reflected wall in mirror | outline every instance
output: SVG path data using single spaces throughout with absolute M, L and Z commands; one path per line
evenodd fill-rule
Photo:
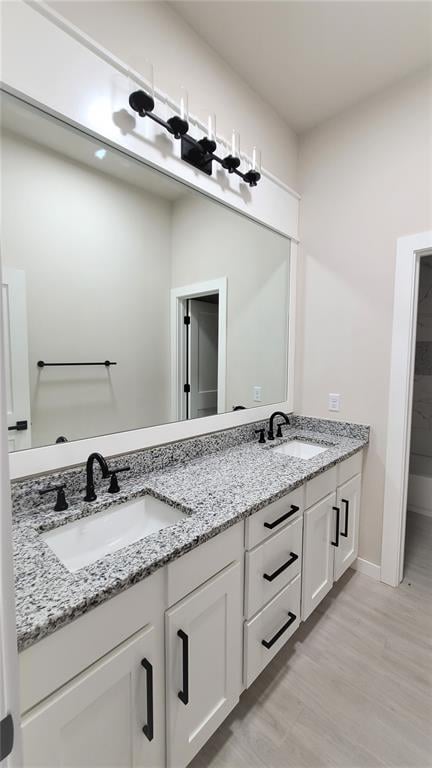
M 287 400 L 287 378 L 289 275 L 289 240 L 174 180 L 15 99 L 2 94 L 2 297 L 10 450 L 18 450 L 198 417 Z

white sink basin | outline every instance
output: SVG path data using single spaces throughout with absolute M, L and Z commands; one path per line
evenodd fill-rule
M 288 442 L 273 448 L 274 452 L 305 460 L 310 459 L 328 449 L 327 447 L 294 439 Z
M 105 556 L 176 523 L 185 516 L 182 512 L 147 494 L 135 500 L 75 521 L 41 534 L 41 537 L 70 572 L 74 572 L 100 559 Z

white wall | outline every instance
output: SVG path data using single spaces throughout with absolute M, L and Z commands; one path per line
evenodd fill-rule
M 289 240 L 221 206 L 214 204 L 196 195 L 175 201 L 173 209 L 172 250 L 172 287 L 178 287 L 201 281 L 227 277 L 227 356 L 226 411 L 237 405 L 252 407 L 260 405 L 253 400 L 253 386 L 262 386 L 262 403 L 282 402 L 286 396 L 288 288 L 289 284 Z
M 337 392 L 342 394 L 342 410 L 334 417 L 371 424 L 371 441 L 365 471 L 360 538 L 360 556 L 375 563 L 380 563 L 390 356 L 396 240 L 400 236 L 431 229 L 432 220 L 432 197 L 431 193 L 432 79 L 430 73 L 423 73 L 316 128 L 301 139 L 299 167 L 299 190 L 302 195 L 300 230 L 301 239 L 298 353 L 295 407 L 303 413 L 331 418 L 327 408 L 328 392 Z
M 5 133 L 2 149 L 2 258 L 6 266 L 24 269 L 26 273 L 32 425 L 32 442 L 34 446 L 53 443 L 59 435 L 74 439 L 166 422 L 170 419 L 169 316 L 171 203 L 26 140 Z M 108 358 L 119 364 L 111 368 L 37 368 L 37 361 L 104 360 Z
M 48 4 L 98 42 L 139 72 L 146 58 L 153 63 L 156 85 L 175 99 L 179 99 L 181 86 L 188 88 L 190 112 L 204 119 L 210 111 L 217 114 L 218 133 L 229 138 L 233 127 L 240 131 L 243 150 L 250 153 L 253 145 L 261 146 L 265 168 L 296 189 L 297 173 L 297 137 L 282 118 L 257 95 L 192 29 L 172 8 L 163 2 L 131 1 L 95 1 L 65 2 L 61 1 Z M 244 29 L 247 35 L 247 18 Z

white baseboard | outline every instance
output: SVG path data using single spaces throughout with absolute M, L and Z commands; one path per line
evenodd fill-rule
M 411 504 L 410 504 L 408 509 L 408 513 L 410 512 L 414 512 L 425 516 L 432 517 L 432 509 L 428 509 Z
M 362 558 L 357 558 L 354 562 L 351 567 L 356 570 L 366 575 L 375 580 L 380 581 L 381 579 L 381 566 Z

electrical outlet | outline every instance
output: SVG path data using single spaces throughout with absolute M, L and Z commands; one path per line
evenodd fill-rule
M 253 398 L 255 402 L 261 402 L 262 388 L 261 386 L 254 386 L 253 389 Z
M 329 392 L 328 401 L 328 409 L 329 411 L 338 412 L 340 411 L 340 394 L 330 393 Z

